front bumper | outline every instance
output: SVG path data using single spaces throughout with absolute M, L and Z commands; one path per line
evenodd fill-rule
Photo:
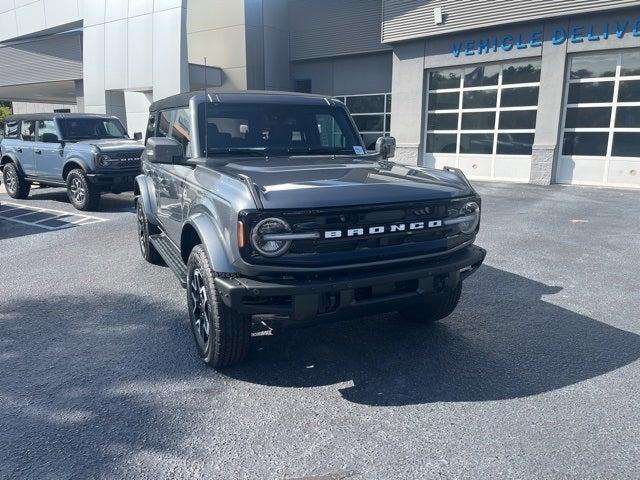
M 397 310 L 421 299 L 425 295 L 441 293 L 444 289 L 452 289 L 462 280 L 472 274 L 483 263 L 486 253 L 484 249 L 473 245 L 451 255 L 419 265 L 389 268 L 381 272 L 371 272 L 308 280 L 264 280 L 241 278 L 216 278 L 215 282 L 225 304 L 236 311 L 246 314 L 270 314 L 289 317 L 290 321 L 297 324 L 319 323 L 359 315 Z
M 133 191 L 136 176 L 140 174 L 140 170 L 128 170 L 126 171 L 106 172 L 87 174 L 88 181 L 99 187 L 103 191 L 121 192 L 128 191 Z

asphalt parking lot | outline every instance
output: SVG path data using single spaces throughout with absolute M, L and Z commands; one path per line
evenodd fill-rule
M 466 282 L 460 307 L 451 317 L 432 328 L 403 324 L 394 313 L 309 329 L 282 336 L 257 335 L 248 362 L 218 373 L 203 366 L 196 357 L 189 328 L 184 292 L 169 269 L 145 264 L 138 253 L 131 195 L 108 195 L 93 216 L 102 220 L 53 230 L 0 218 L 0 478 L 66 479 L 71 478 L 429 479 L 434 478 L 640 478 L 640 217 L 637 212 L 638 193 L 632 191 L 487 183 L 477 186 L 483 195 L 483 224 L 478 243 L 489 251 L 485 266 Z M 60 189 L 35 190 L 29 200 L 17 202 L 33 208 L 75 213 Z M 0 217 L 9 198 L 0 193 Z

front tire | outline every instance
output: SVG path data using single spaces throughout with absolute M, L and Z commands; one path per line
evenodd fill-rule
M 70 201 L 77 210 L 86 211 L 96 210 L 100 201 L 100 191 L 93 185 L 89 181 L 84 171 L 80 169 L 73 169 L 68 175 L 66 180 L 67 186 L 67 194 Z
M 144 206 L 141 198 L 138 198 L 136 202 L 137 230 L 140 249 L 142 257 L 148 262 L 156 265 L 162 263 L 162 258 L 150 240 L 150 231 L 151 225 L 149 224 L 144 211 Z
M 31 184 L 25 180 L 18 170 L 14 163 L 11 162 L 6 164 L 3 170 L 3 178 L 6 190 L 9 196 L 15 199 L 26 199 L 28 196 L 31 188 Z
M 192 251 L 188 260 L 187 288 L 188 306 L 192 330 L 199 355 L 208 365 L 216 369 L 242 362 L 248 353 L 251 337 L 251 319 L 249 315 L 242 315 L 225 305 L 215 285 L 214 278 L 223 274 L 216 273 L 212 270 L 205 250 L 202 245 L 197 245 Z
M 449 289 L 439 295 L 427 297 L 417 305 L 414 305 L 410 308 L 400 310 L 401 318 L 413 323 L 430 324 L 447 317 L 452 313 L 458 305 L 462 289 L 462 281 L 453 289 Z

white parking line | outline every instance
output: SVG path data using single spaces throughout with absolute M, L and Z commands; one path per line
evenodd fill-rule
M 0 219 L 31 226 L 36 226 L 48 230 L 59 230 L 76 226 L 82 226 L 105 222 L 107 219 L 85 214 L 62 211 L 53 209 L 36 207 L 10 202 L 3 201 L 1 205 L 8 205 L 12 207 L 7 209 L 0 209 Z M 21 220 L 19 217 L 35 214 L 33 213 L 41 213 L 48 214 L 48 217 L 34 221 Z M 30 210 L 28 212 L 13 216 L 3 215 L 7 212 L 15 211 L 21 209 Z M 57 219 L 65 225 L 53 226 L 43 225 L 43 223 Z M 69 217 L 68 221 L 61 221 L 65 217 Z

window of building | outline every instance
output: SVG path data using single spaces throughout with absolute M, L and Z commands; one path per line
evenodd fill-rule
M 375 144 L 378 138 L 382 136 L 389 136 L 391 127 L 391 93 L 383 93 L 385 94 L 362 95 L 340 96 L 334 97 L 338 100 L 345 103 L 351 114 L 362 137 L 367 149 L 371 151 L 375 150 Z
M 176 140 L 184 147 L 185 155 L 188 158 L 193 156 L 192 149 L 192 139 L 190 125 L 191 127 L 190 113 L 188 108 L 182 108 L 178 109 L 166 110 L 159 113 L 158 118 L 157 137 L 168 137 Z
M 594 54 L 577 55 L 571 58 L 563 125 L 562 156 L 610 157 L 627 157 L 640 158 L 640 76 L 640 50 Z
M 535 131 L 538 99 L 540 84 L 540 60 L 529 60 L 495 64 L 486 64 L 429 71 L 428 81 L 426 133 L 426 152 L 433 155 L 444 154 L 466 154 L 494 156 L 504 155 L 513 156 L 531 156 Z
M 22 121 L 21 130 L 21 136 L 23 141 L 35 141 L 35 121 Z

